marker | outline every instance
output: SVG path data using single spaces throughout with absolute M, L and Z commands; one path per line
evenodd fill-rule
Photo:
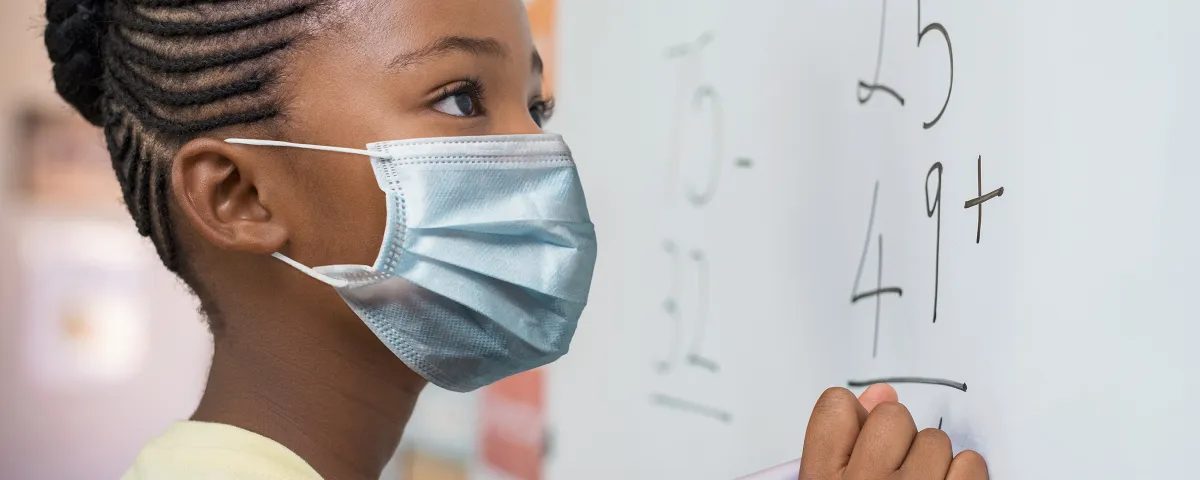
M 736 480 L 795 480 L 799 477 L 800 464 L 800 460 L 798 459 L 791 462 L 770 468 L 745 476 L 739 478 Z

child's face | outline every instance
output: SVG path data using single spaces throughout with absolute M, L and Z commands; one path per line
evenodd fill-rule
M 283 76 L 285 111 L 279 128 L 270 139 L 362 149 L 372 142 L 424 137 L 540 133 L 541 65 L 533 44 L 524 7 L 521 0 L 342 0 L 326 25 L 298 44 Z M 373 264 L 383 239 L 386 215 L 385 198 L 376 181 L 370 162 L 364 157 L 287 149 L 244 149 L 261 173 L 259 194 L 265 207 L 287 230 L 287 254 L 308 265 Z M 360 323 L 330 288 L 309 281 L 277 286 L 282 297 L 313 303 L 319 314 L 334 315 Z

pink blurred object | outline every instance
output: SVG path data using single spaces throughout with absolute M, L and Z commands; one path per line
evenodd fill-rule
M 770 468 L 745 476 L 739 478 L 736 480 L 797 480 L 799 476 L 800 460 L 797 460 Z

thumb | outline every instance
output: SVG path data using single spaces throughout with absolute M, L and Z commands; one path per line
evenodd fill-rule
M 895 389 L 887 384 L 875 384 L 870 386 L 859 396 L 859 400 L 863 407 L 869 412 L 873 410 L 878 405 L 882 403 L 893 402 L 898 402 L 898 395 Z

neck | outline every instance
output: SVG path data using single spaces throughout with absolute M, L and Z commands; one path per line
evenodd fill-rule
M 215 342 L 214 357 L 206 389 L 193 420 L 226 424 L 249 430 L 279 442 L 305 460 L 324 478 L 351 479 L 363 478 L 377 479 L 394 454 L 425 381 L 409 369 L 364 327 L 351 329 L 339 328 L 331 322 L 314 322 L 306 326 L 328 325 L 326 331 L 314 332 L 274 329 L 274 338 L 264 336 L 265 332 L 231 329 L 221 332 Z M 252 319 L 240 319 L 239 326 L 259 325 Z

